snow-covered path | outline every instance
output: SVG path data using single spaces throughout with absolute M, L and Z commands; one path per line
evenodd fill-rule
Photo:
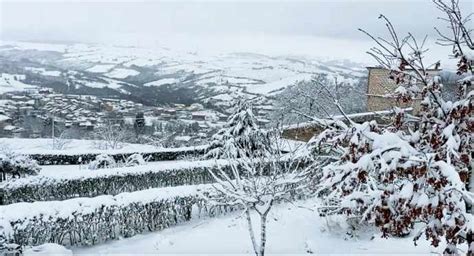
M 275 208 L 269 219 L 267 253 L 272 254 L 305 254 L 311 252 L 318 254 L 370 254 L 374 255 L 403 254 L 430 255 L 433 251 L 425 241 L 421 241 L 417 247 L 413 246 L 412 238 L 394 239 L 382 239 L 377 234 L 375 239 L 363 238 L 356 240 L 345 240 L 341 237 L 321 231 L 321 224 L 323 220 L 318 217 L 317 213 L 309 209 L 315 206 L 315 201 L 308 201 L 291 205 L 280 205 Z M 235 215 L 211 219 L 194 221 L 158 232 L 141 235 L 92 247 L 73 249 L 74 254 L 87 255 L 136 255 L 138 251 L 141 255 L 159 254 L 213 254 L 217 255 L 230 254 L 252 254 L 251 244 L 247 232 L 245 220 Z

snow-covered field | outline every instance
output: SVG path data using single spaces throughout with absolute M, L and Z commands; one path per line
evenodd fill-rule
M 395 255 L 431 255 L 434 250 L 430 248 L 428 243 L 421 241 L 418 246 L 414 246 L 411 237 L 396 239 L 385 239 L 376 234 L 373 241 L 369 235 L 356 239 L 345 240 L 343 234 L 339 236 L 331 233 L 322 231 L 325 219 L 320 218 L 314 210 L 317 204 L 313 199 L 305 202 L 298 202 L 276 206 L 269 219 L 267 252 L 274 255 L 289 254 L 328 254 Z M 220 255 L 229 254 L 253 254 L 245 220 L 236 214 L 211 219 L 197 220 L 158 232 L 141 235 L 92 247 L 78 248 L 73 249 L 74 255 L 123 255 L 182 254 Z M 25 255 L 32 255 L 30 250 Z
M 117 69 L 114 69 L 110 72 L 105 75 L 112 78 L 124 79 L 130 76 L 135 76 L 141 73 L 135 70 L 131 69 L 115 68 Z
M 97 148 L 98 141 L 92 140 L 68 140 L 68 141 L 62 150 L 57 150 L 53 149 L 52 140 L 50 139 L 35 139 L 13 138 L 0 138 L 0 148 L 5 148 L 12 151 L 24 154 L 75 154 L 98 153 L 106 153 L 110 154 L 128 152 L 142 152 L 159 151 L 160 149 L 151 145 L 123 143 L 119 149 L 109 150 L 111 149 L 105 150 Z M 188 148 L 171 149 L 161 149 L 166 151 L 175 150 L 192 149 Z
M 25 76 L 20 74 L 14 74 L 0 73 L 0 93 L 5 93 L 15 91 L 22 91 L 29 90 L 37 88 L 36 86 L 29 85 L 22 82 L 25 78 Z
M 144 84 L 144 86 L 158 86 L 170 84 L 174 84 L 179 82 L 179 80 L 174 78 L 165 78 L 163 79 L 162 79 L 155 81 Z
M 80 179 L 85 178 L 100 177 L 119 174 L 124 175 L 136 173 L 156 172 L 168 170 L 184 169 L 188 168 L 209 167 L 226 164 L 226 160 L 205 160 L 199 161 L 178 160 L 174 161 L 165 161 L 147 162 L 146 165 L 142 165 L 133 167 L 112 168 L 102 169 L 98 171 L 88 170 L 86 165 L 51 165 L 43 166 L 39 174 L 40 175 L 23 178 L 23 180 L 32 179 L 41 179 L 41 177 L 46 177 L 64 180 L 71 179 Z

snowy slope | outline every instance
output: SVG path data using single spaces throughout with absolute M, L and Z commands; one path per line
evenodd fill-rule
M 338 81 L 354 84 L 365 75 L 365 70 L 362 66 L 351 63 L 341 62 L 331 62 L 299 56 L 269 56 L 251 53 L 238 53 L 214 55 L 206 55 L 196 52 L 192 53 L 158 47 L 152 48 L 124 47 L 101 45 L 86 45 L 82 44 L 64 45 L 55 45 L 9 42 L 13 49 L 26 51 L 30 49 L 41 50 L 45 49 L 56 52 L 60 57 L 47 62 L 49 71 L 53 66 L 61 70 L 75 71 L 74 75 L 70 75 L 69 79 L 77 88 L 112 89 L 122 94 L 141 97 L 152 102 L 148 97 L 160 98 L 164 86 L 169 91 L 179 93 L 180 87 L 192 90 L 196 94 L 188 97 L 194 97 L 194 101 L 215 104 L 225 104 L 229 105 L 228 100 L 245 97 L 245 98 L 275 93 L 299 81 L 310 80 L 315 74 L 326 74 L 332 77 L 337 77 Z M 45 60 L 38 60 L 38 65 L 42 65 Z M 8 53 L 7 49 L 2 51 L 0 55 Z M 34 60 L 35 56 L 28 56 Z M 46 76 L 46 73 L 38 73 Z
M 165 78 L 163 79 L 162 79 L 151 82 L 144 84 L 144 86 L 158 86 L 170 84 L 171 85 L 179 82 L 179 80 L 175 78 Z
M 26 84 L 21 81 L 25 79 L 25 76 L 20 74 L 14 74 L 0 73 L 0 93 L 3 93 L 15 91 L 22 91 L 27 90 L 34 89 L 37 87 L 32 85 Z
M 137 71 L 132 69 L 119 68 L 115 68 L 117 69 L 114 69 L 110 72 L 104 75 L 113 78 L 123 79 L 131 76 L 135 76 L 139 74 L 140 72 Z

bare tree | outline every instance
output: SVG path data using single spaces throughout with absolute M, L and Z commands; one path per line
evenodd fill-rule
M 70 130 L 66 129 L 62 131 L 59 136 L 57 136 L 53 137 L 53 150 L 62 150 L 66 148 L 71 142 Z
M 111 124 L 107 125 L 100 126 L 95 129 L 93 134 L 93 138 L 96 139 L 95 144 L 97 148 L 106 150 L 109 149 L 118 149 L 122 148 L 125 141 L 132 136 L 126 129 L 119 124 Z
M 367 85 L 362 78 L 357 85 L 352 85 L 331 77 L 324 74 L 320 74 L 315 76 L 309 81 L 303 81 L 287 88 L 275 99 L 275 105 L 276 109 L 273 120 L 278 120 L 284 124 L 307 121 L 311 121 L 313 117 L 328 118 L 339 113 L 333 102 L 332 96 L 349 112 L 358 112 L 365 111 L 365 106 L 362 99 L 366 97 L 362 88 Z M 341 91 L 344 91 L 344 97 L 341 97 Z M 328 94 L 328 91 L 334 91 L 335 93 Z
M 221 131 L 223 141 L 219 156 L 229 159 L 230 170 L 222 169 L 209 171 L 216 181 L 214 192 L 209 195 L 210 201 L 218 205 L 228 205 L 243 208 L 251 241 L 256 255 L 264 255 L 267 238 L 267 218 L 273 205 L 283 200 L 289 200 L 301 185 L 305 176 L 300 167 L 300 163 L 293 160 L 294 155 L 282 155 L 276 135 L 258 128 L 250 107 L 247 103 L 243 103 L 229 120 L 231 124 Z M 260 232 L 256 234 L 251 212 L 257 213 L 260 224 Z

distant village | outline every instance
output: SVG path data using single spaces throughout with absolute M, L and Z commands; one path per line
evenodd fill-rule
M 221 127 L 227 119 L 227 115 L 211 109 L 205 109 L 203 105 L 197 103 L 189 105 L 177 104 L 164 107 L 147 106 L 127 100 L 108 98 L 104 98 L 88 95 L 59 94 L 48 88 L 33 88 L 20 91 L 3 93 L 0 97 L 0 137 L 34 138 L 58 136 L 66 130 L 71 138 L 89 138 L 97 128 L 114 124 L 119 124 L 133 131 L 137 117 L 142 119 L 144 128 L 140 130 L 144 135 L 166 137 L 171 140 L 175 140 L 177 144 L 191 144 L 191 141 L 196 142 L 208 137 L 217 129 Z

